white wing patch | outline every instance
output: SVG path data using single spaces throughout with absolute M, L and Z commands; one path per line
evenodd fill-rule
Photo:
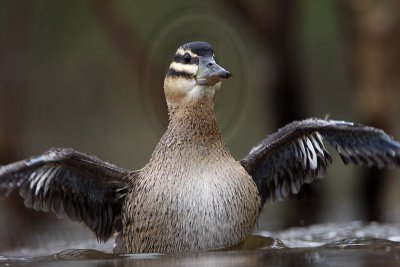
M 300 147 L 301 151 L 300 150 L 303 160 L 303 167 L 305 168 L 307 165 L 307 153 L 304 145 L 302 139 L 298 139 L 298 143 Z
M 318 142 L 314 137 L 314 135 L 312 135 L 309 137 L 311 141 L 314 146 L 314 147 L 318 152 L 319 153 L 323 156 L 324 156 L 324 151 L 320 146 L 319 144 L 320 141 L 322 145 L 322 139 L 322 138 L 318 132 L 316 133 L 318 140 L 319 138 L 319 142 Z
M 322 146 L 322 136 L 318 134 L 314 135 L 309 135 L 307 136 L 305 135 L 297 140 L 299 150 L 298 154 L 302 160 L 302 164 L 304 169 L 305 169 L 309 166 L 310 169 L 314 170 L 318 169 L 318 154 L 320 154 L 323 158 L 325 154 L 324 152 L 324 148 L 320 146 Z
M 308 154 L 308 159 L 310 164 L 310 168 L 314 170 L 317 168 L 317 158 L 316 153 L 314 149 L 313 145 L 309 138 L 305 137 L 306 144 L 308 148 L 308 152 L 311 152 L 309 153 Z

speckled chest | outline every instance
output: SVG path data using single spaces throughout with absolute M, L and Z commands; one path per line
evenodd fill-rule
M 125 241 L 130 252 L 166 252 L 217 248 L 238 243 L 250 234 L 257 220 L 259 207 L 259 199 L 256 187 L 252 179 L 235 160 L 227 155 L 215 153 L 211 154 L 203 149 L 195 149 L 190 153 L 178 150 L 172 155 L 167 153 L 157 160 L 156 166 L 151 162 L 141 171 L 134 187 L 127 197 L 126 212 L 123 217 Z

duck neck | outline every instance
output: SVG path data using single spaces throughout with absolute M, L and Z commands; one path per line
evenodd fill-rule
M 214 109 L 213 98 L 206 97 L 206 98 L 196 101 L 196 103 L 187 103 L 186 105 L 178 106 L 169 106 L 169 124 L 165 135 L 170 135 L 185 139 L 216 141 L 222 141 L 222 136 L 219 130 Z
M 157 160 L 159 157 L 164 158 L 166 153 L 190 153 L 188 154 L 220 153 L 227 154 L 228 150 L 225 145 L 221 134 L 218 127 L 216 117 L 214 111 L 212 98 L 210 101 L 206 101 L 206 100 L 188 105 L 176 106 L 169 105 L 169 124 L 167 129 L 156 148 L 152 156 L 152 160 Z

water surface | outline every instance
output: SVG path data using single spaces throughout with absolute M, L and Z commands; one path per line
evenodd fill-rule
M 7 266 L 216 266 L 220 267 L 227 266 L 400 266 L 400 225 L 374 223 L 366 225 L 358 222 L 351 223 L 314 225 L 309 227 L 294 228 L 278 232 L 257 232 L 240 245 L 222 250 L 178 253 L 166 255 L 158 254 L 138 254 L 116 255 L 111 253 L 112 243 L 99 244 L 92 239 L 84 240 L 78 238 L 73 242 L 69 242 L 68 247 L 62 248 L 60 240 L 48 240 L 43 246 L 27 247 L 22 247 L 11 250 L 0 252 L 0 266 Z

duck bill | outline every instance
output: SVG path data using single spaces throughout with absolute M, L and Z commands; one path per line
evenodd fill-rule
M 198 73 L 196 78 L 199 85 L 208 86 L 212 86 L 224 79 L 227 79 L 232 76 L 230 72 L 224 69 L 224 68 L 217 64 L 213 57 L 208 57 L 202 56 L 200 57 L 199 58 L 199 68 Z

